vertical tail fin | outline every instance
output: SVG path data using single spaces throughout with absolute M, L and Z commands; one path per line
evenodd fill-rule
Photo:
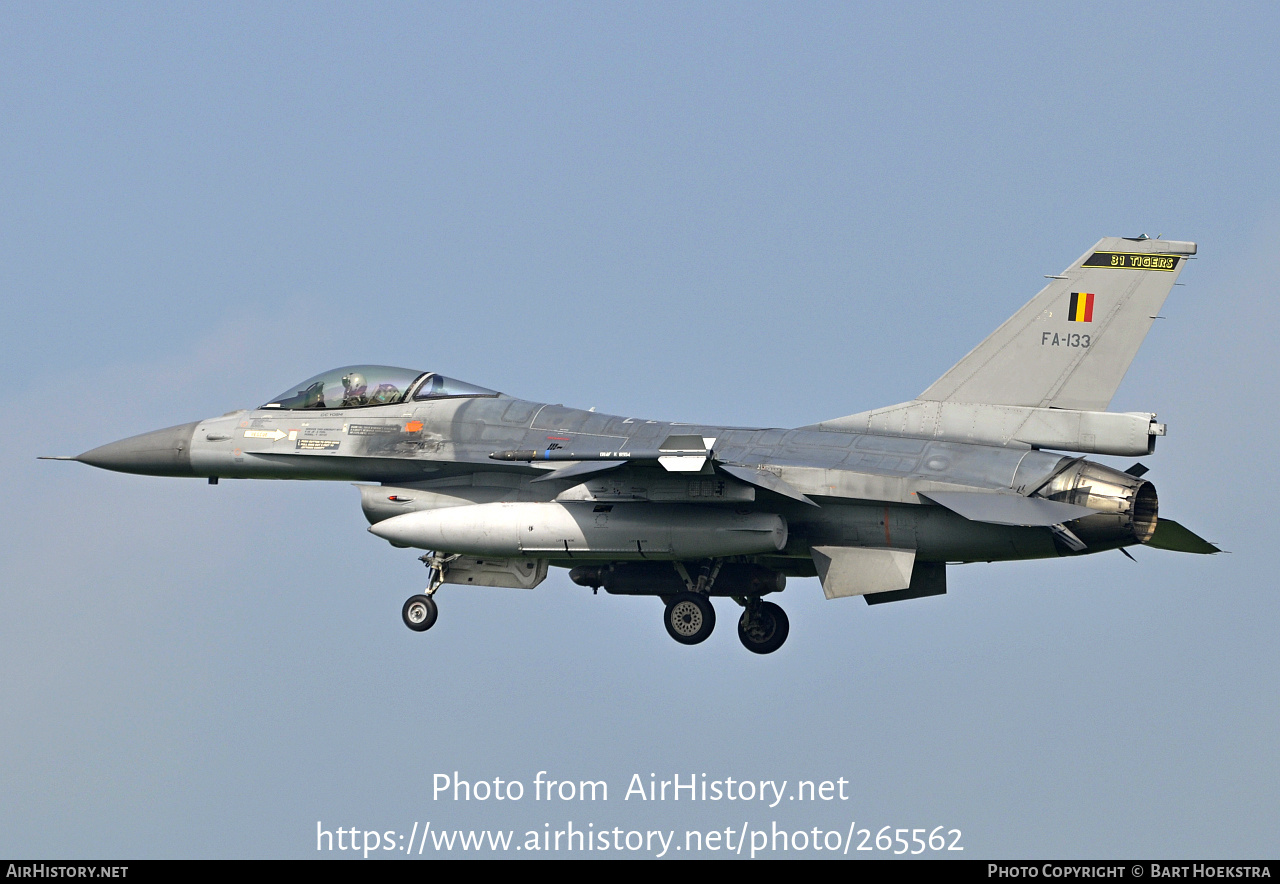
M 1105 411 L 1189 255 L 1196 254 L 1196 243 L 1146 239 L 1104 238 L 1052 281 L 1028 303 L 917 398 L 932 401 Z

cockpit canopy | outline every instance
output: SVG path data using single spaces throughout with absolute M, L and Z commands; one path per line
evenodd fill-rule
M 298 409 L 333 409 L 389 405 L 403 402 L 466 397 L 497 397 L 498 392 L 429 372 L 379 365 L 353 365 L 331 370 L 303 381 L 270 400 L 261 408 Z

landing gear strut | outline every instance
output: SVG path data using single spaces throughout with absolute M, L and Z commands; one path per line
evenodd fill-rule
M 416 632 L 424 632 L 434 625 L 438 616 L 438 608 L 433 597 L 443 583 L 449 562 L 456 558 L 456 555 L 442 555 L 432 551 L 419 558 L 430 569 L 429 583 L 425 593 L 412 596 L 406 601 L 402 609 L 402 619 L 407 627 Z
M 738 630 L 740 641 L 748 650 L 758 654 L 767 654 L 777 650 L 785 641 L 789 633 L 789 621 L 783 609 L 775 603 L 761 601 L 759 597 L 753 597 L 746 600 L 745 607 L 738 624 Z

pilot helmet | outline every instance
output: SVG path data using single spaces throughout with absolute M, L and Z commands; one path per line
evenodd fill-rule
M 365 377 L 360 372 L 353 372 L 344 375 L 341 379 L 344 389 L 348 395 L 361 395 L 365 392 L 367 385 Z

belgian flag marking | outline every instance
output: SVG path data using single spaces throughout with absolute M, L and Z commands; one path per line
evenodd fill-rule
M 1078 322 L 1092 322 L 1095 294 L 1091 293 L 1071 293 L 1071 297 L 1068 317 L 1069 321 Z

